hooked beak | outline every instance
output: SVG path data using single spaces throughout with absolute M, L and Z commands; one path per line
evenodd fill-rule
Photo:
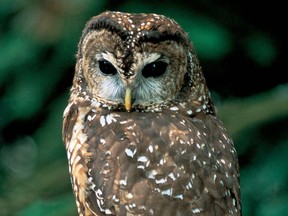
M 132 92 L 131 88 L 128 87 L 126 90 L 125 95 L 125 107 L 128 112 L 130 112 L 132 105 L 132 101 L 131 103 L 132 99 L 132 96 L 131 98 Z

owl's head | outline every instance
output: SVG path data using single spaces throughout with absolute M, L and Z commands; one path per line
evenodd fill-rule
M 147 109 L 151 110 L 157 107 L 166 106 L 171 103 L 189 102 L 209 100 L 209 93 L 205 83 L 197 57 L 192 45 L 183 29 L 173 20 L 161 15 L 153 14 L 133 14 L 117 12 L 104 12 L 88 21 L 83 31 L 78 47 L 76 70 L 73 89 L 78 92 L 78 96 L 84 97 L 85 96 L 109 107 L 125 108 L 128 112 L 134 109 Z

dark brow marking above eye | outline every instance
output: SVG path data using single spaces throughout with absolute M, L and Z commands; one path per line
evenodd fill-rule
M 181 42 L 182 42 L 183 38 L 180 32 L 176 32 L 173 34 L 172 34 L 169 32 L 163 31 L 165 32 L 160 32 L 156 31 L 157 29 L 155 30 L 143 31 L 142 35 L 139 39 L 139 42 L 148 42 L 157 43 L 161 41 L 172 40 L 178 43 Z

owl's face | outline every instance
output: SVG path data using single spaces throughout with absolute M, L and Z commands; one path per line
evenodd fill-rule
M 107 29 L 101 29 L 90 32 L 87 36 L 83 45 L 83 74 L 88 83 L 89 88 L 93 96 L 109 102 L 113 102 L 125 104 L 127 110 L 131 110 L 131 106 L 138 105 L 144 106 L 149 104 L 160 103 L 175 98 L 183 83 L 184 74 L 186 73 L 187 61 L 185 51 L 181 45 L 174 41 L 161 41 L 157 44 L 147 41 L 142 41 L 131 48 L 128 56 L 126 55 L 127 49 L 127 45 L 119 35 Z
M 109 105 L 115 105 L 125 107 L 128 112 L 133 108 L 155 106 L 167 103 L 177 98 L 183 90 L 187 91 L 187 85 L 191 91 L 192 77 L 195 75 L 194 68 L 199 74 L 197 57 L 193 58 L 194 52 L 186 34 L 180 26 L 174 21 L 164 16 L 153 14 L 131 14 L 116 12 L 107 12 L 92 18 L 87 24 L 83 32 L 79 45 L 76 73 L 77 78 L 81 77 L 81 82 L 85 82 L 85 88 L 80 88 L 81 91 L 100 102 Z

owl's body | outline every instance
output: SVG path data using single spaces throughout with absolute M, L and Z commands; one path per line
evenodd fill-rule
M 64 113 L 63 138 L 66 146 L 72 183 L 79 215 L 200 215 L 241 215 L 238 160 L 232 141 L 222 123 L 215 117 L 214 108 L 196 55 L 186 34 L 176 22 L 161 15 L 149 14 L 131 14 L 115 12 L 105 12 L 91 19 L 87 24 L 80 39 L 75 76 L 69 103 Z

